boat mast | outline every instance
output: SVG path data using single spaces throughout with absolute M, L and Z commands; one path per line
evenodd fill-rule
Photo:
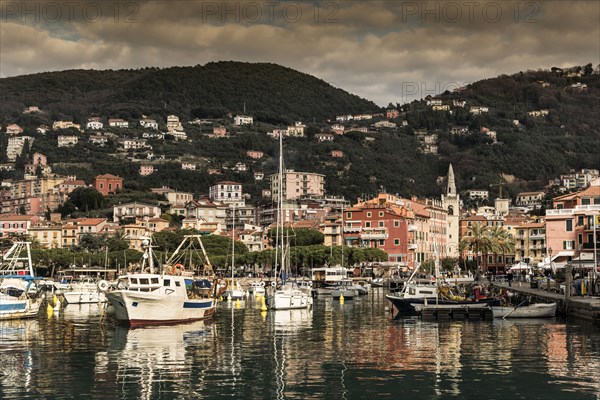
M 235 253 L 235 203 L 233 204 L 232 217 L 232 221 L 233 219 L 232 226 L 232 255 L 231 270 L 232 268 L 231 275 L 231 290 L 235 289 L 234 288 L 234 275 Z
M 278 180 L 277 213 L 276 232 L 276 243 L 275 266 L 275 283 L 277 280 L 277 275 L 278 261 L 282 272 L 284 267 L 283 228 L 283 187 L 283 135 L 279 134 L 279 162 L 278 169 L 279 169 Z M 279 248 L 281 244 L 281 249 Z

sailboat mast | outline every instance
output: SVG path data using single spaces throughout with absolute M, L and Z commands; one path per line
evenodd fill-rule
M 232 217 L 232 255 L 231 270 L 232 268 L 231 275 L 231 283 L 232 289 L 233 291 L 234 281 L 234 273 L 235 253 L 235 203 L 233 204 Z
M 280 269 L 282 272 L 284 267 L 283 234 L 283 135 L 279 134 L 279 162 L 278 169 L 279 169 L 278 180 L 277 213 L 276 236 L 275 279 L 277 279 L 277 267 L 279 262 Z M 279 249 L 280 244 L 282 248 Z

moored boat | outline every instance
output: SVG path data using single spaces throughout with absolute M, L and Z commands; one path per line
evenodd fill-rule
M 191 277 L 184 276 L 181 272 L 177 274 L 176 269 L 170 269 L 167 274 L 159 273 L 153 273 L 154 269 L 152 250 L 150 239 L 145 239 L 143 245 L 145 249 L 142 267 L 144 271 L 147 262 L 150 273 L 136 274 L 129 274 L 119 277 L 113 290 L 109 289 L 106 295 L 109 302 L 114 308 L 114 314 L 117 320 L 131 325 L 160 324 L 174 323 L 201 320 L 212 317 L 216 308 L 216 301 L 214 297 L 202 297 L 202 291 L 198 289 Z
M 556 313 L 557 305 L 556 303 L 536 303 L 525 306 L 492 306 L 491 308 L 494 318 L 547 318 L 554 317 Z
M 42 300 L 40 293 L 36 284 L 41 278 L 35 278 L 31 258 L 31 250 L 29 242 L 15 242 L 3 257 L 0 272 L 0 320 L 31 318 L 37 316 Z

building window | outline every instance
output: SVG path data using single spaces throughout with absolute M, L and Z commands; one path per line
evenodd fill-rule
M 583 226 L 584 224 L 584 216 L 578 216 L 578 220 L 577 225 L 579 226 Z
M 372 213 L 371 212 L 367 212 L 366 214 L 369 219 L 372 215 Z
M 352 217 L 352 213 L 351 212 L 347 212 L 346 214 L 346 218 L 349 219 L 353 218 Z
M 365 226 L 366 228 L 370 228 L 371 226 L 371 224 L 368 220 L 366 223 L 365 221 Z
M 383 240 L 379 240 L 379 246 L 384 246 L 385 241 Z
M 384 221 L 379 221 L 379 227 L 384 227 Z
M 384 212 L 382 211 L 379 212 L 379 217 L 383 217 L 384 216 Z
M 573 220 L 571 219 L 569 219 L 565 221 L 566 223 L 566 231 L 568 232 L 573 231 Z
M 399 245 L 400 244 L 399 239 L 394 239 L 394 245 Z
M 394 223 L 394 227 L 399 227 L 399 221 L 395 220 Z

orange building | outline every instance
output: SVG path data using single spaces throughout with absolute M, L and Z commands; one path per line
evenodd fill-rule
M 115 193 L 123 189 L 123 178 L 110 174 L 96 176 L 94 182 L 94 186 L 103 196 L 107 196 L 112 193 Z

